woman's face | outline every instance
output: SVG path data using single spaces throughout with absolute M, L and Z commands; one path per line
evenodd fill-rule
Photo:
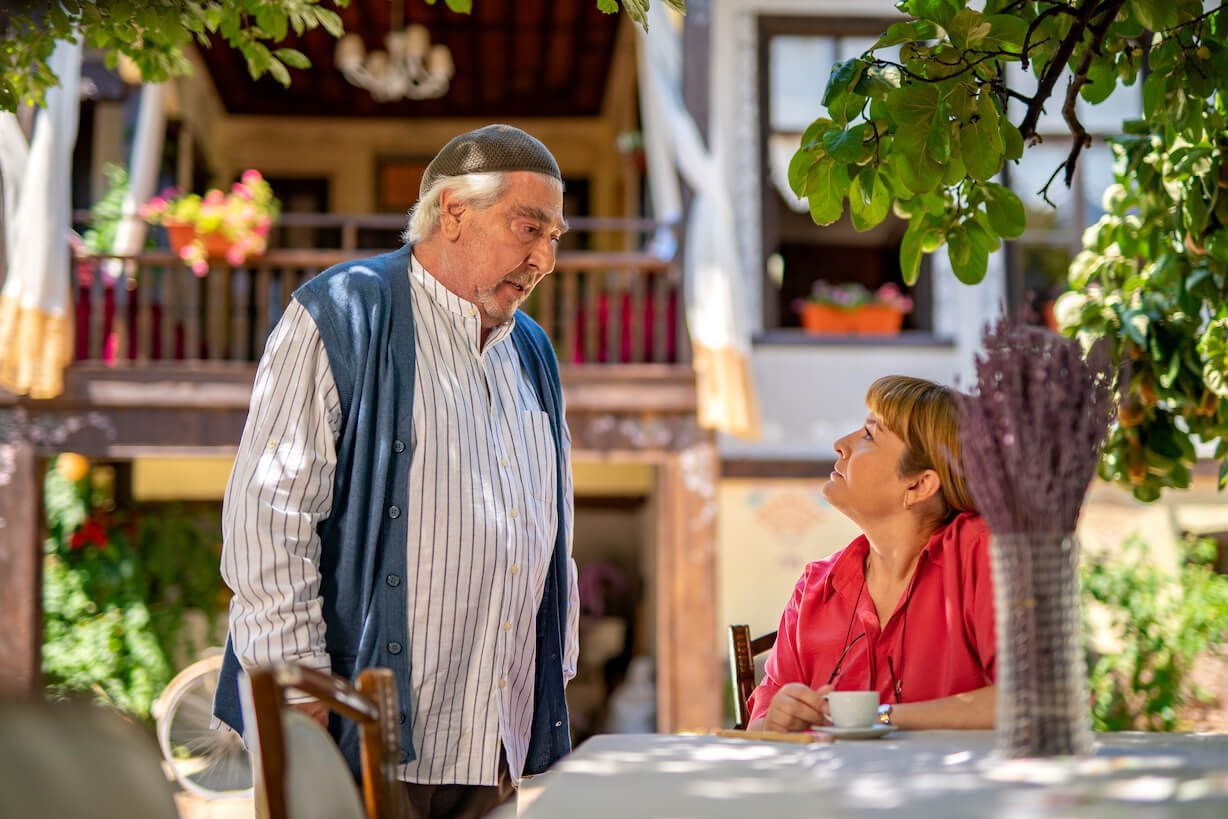
M 899 466 L 905 453 L 905 444 L 898 436 L 879 424 L 874 414 L 869 413 L 863 426 L 837 440 L 834 445 L 838 457 L 828 483 L 823 486 L 823 494 L 831 504 L 855 522 L 864 526 L 866 522 L 904 511 L 905 495 L 912 482 L 899 474 Z

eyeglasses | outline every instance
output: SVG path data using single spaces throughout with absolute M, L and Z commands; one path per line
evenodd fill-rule
M 828 679 L 826 684 L 831 685 L 838 676 L 841 670 L 843 661 L 854 644 L 866 636 L 865 631 L 850 642 L 847 642 L 838 658 Z

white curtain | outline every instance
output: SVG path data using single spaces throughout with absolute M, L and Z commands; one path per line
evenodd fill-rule
M 110 251 L 117 256 L 134 255 L 143 249 L 148 225 L 138 216 L 141 205 L 152 197 L 162 156 L 165 131 L 165 86 L 159 83 L 142 85 L 138 120 L 130 156 L 128 188 L 121 210 L 122 215 Z M 105 268 L 108 275 L 114 278 L 122 271 L 121 266 L 111 261 Z
M 684 273 L 687 320 L 692 340 L 699 404 L 699 422 L 704 426 L 745 438 L 758 438 L 761 429 L 756 392 L 750 366 L 750 328 L 743 300 L 739 299 L 739 283 L 745 281 L 740 269 L 732 207 L 724 176 L 683 102 L 681 91 L 682 56 L 681 35 L 662 3 L 650 5 L 648 32 L 639 31 L 638 50 L 639 83 L 649 187 L 656 217 L 665 220 L 677 219 L 682 212 L 679 173 L 695 195 L 686 229 Z
M 81 43 L 59 42 L 49 64 L 59 83 L 47 93 L 44 107 L 36 113 L 32 137 L 28 147 L 14 113 L 0 113 L 0 172 L 4 173 L 6 238 L 4 287 L 0 294 L 0 386 L 14 393 L 39 398 L 51 398 L 63 390 L 63 368 L 72 358 L 72 303 L 70 289 L 69 233 L 71 228 L 71 181 L 72 155 L 77 133 L 82 52 Z

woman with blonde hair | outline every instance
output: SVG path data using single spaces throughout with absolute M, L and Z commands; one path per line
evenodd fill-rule
M 977 513 L 963 476 L 958 438 L 959 412 L 954 391 L 926 380 L 889 375 L 872 383 L 865 400 L 869 411 L 863 426 L 835 441 L 836 463 L 823 492 L 828 501 L 862 529 L 863 534 L 828 558 L 807 565 L 784 612 L 764 678 L 750 699 L 750 728 L 799 732 L 830 721 L 825 695 L 833 690 L 878 690 L 880 701 L 879 721 L 908 729 L 991 728 L 995 717 L 995 627 L 987 526 Z

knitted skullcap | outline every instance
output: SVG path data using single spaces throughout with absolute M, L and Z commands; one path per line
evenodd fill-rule
M 420 186 L 420 197 L 440 178 L 473 173 L 531 171 L 562 179 L 557 162 L 543 143 L 521 129 L 503 124 L 492 124 L 454 137 L 439 152 L 426 168 Z

